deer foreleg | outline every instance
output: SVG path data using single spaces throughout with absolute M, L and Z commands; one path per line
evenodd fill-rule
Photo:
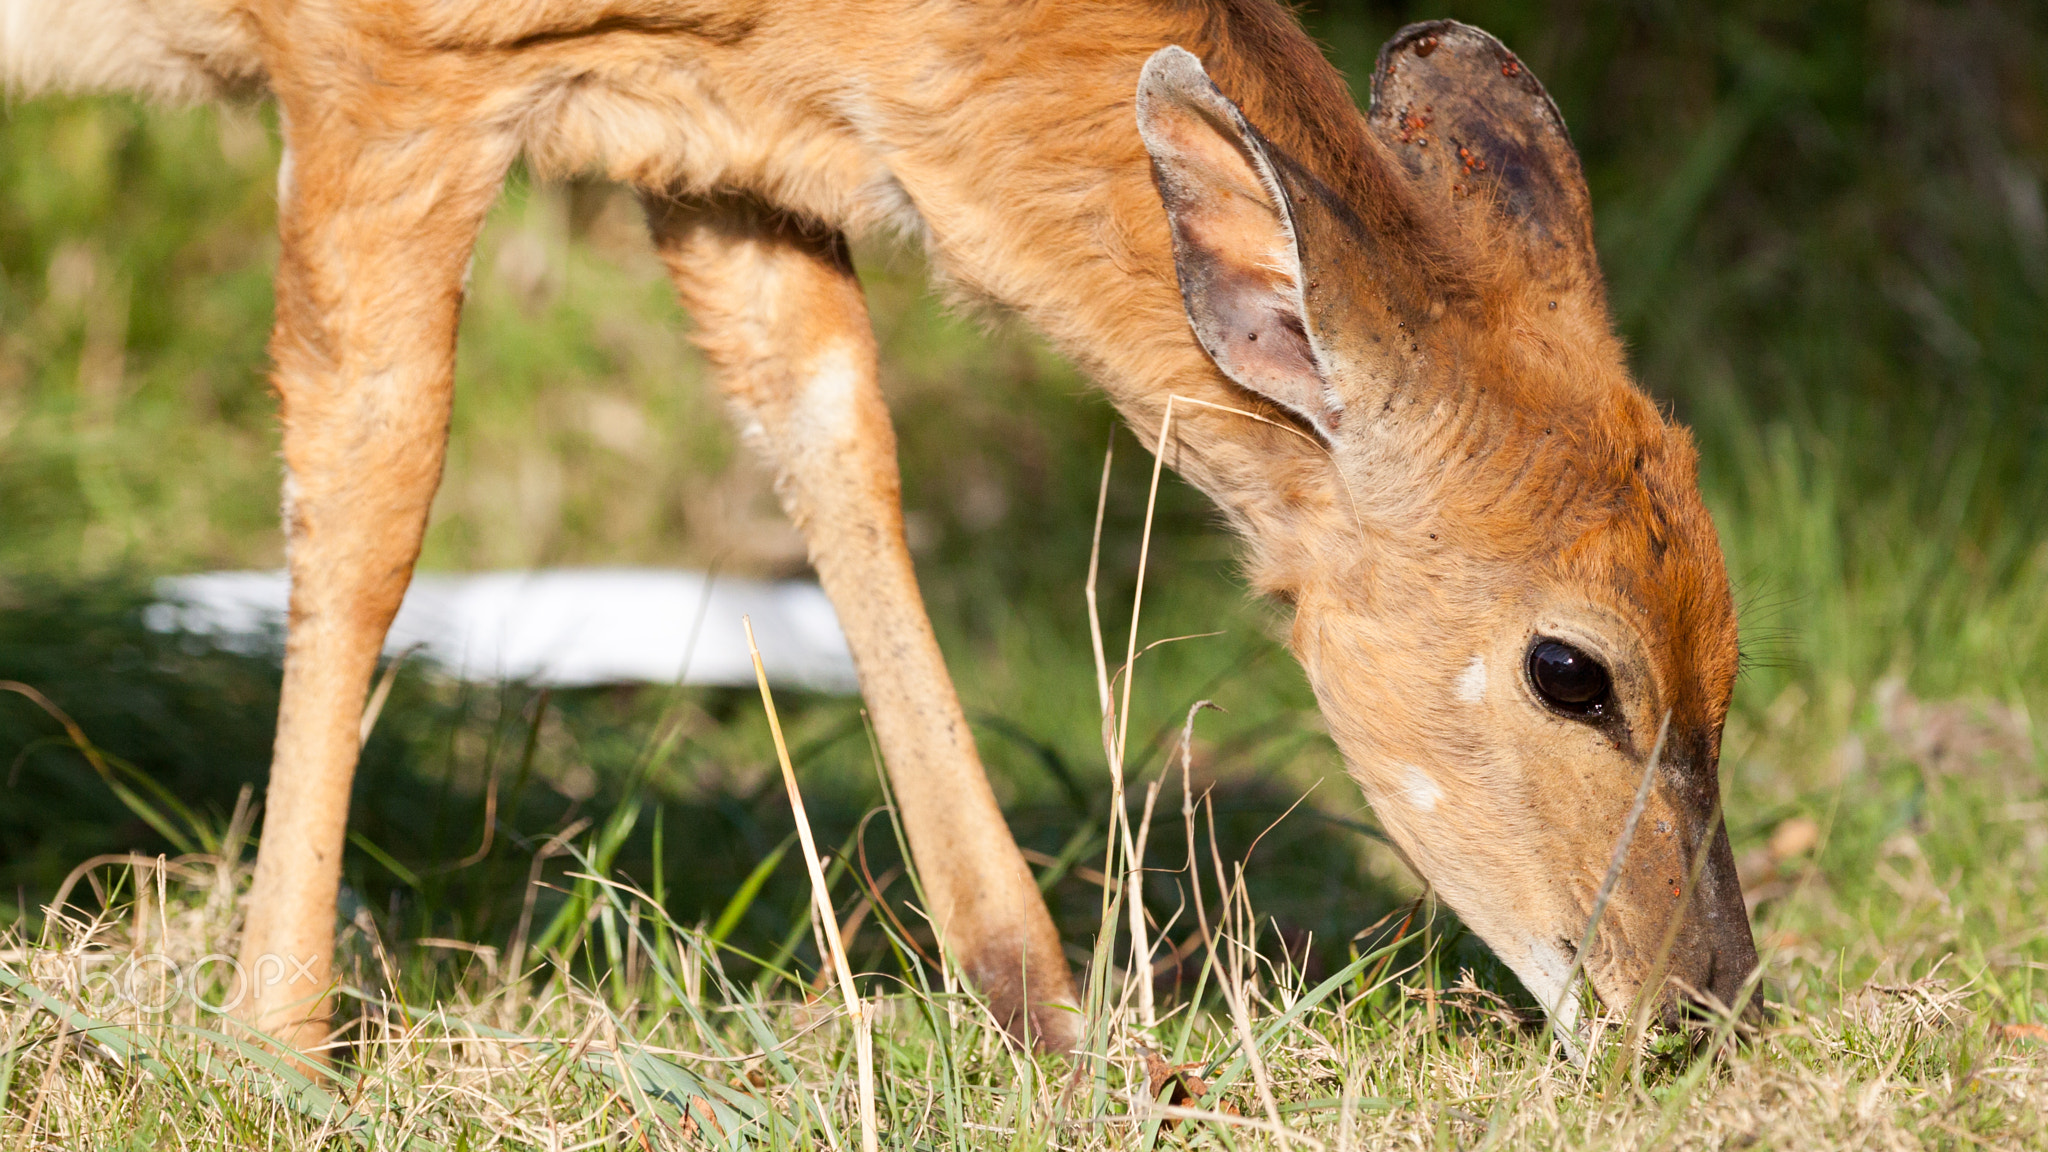
M 904 535 L 893 430 L 877 380 L 875 345 L 863 297 L 841 236 L 746 204 L 663 203 L 649 205 L 652 230 L 746 436 L 774 465 L 783 504 L 806 538 L 813 563 L 842 621 L 940 939 L 1010 1029 L 1054 1050 L 1071 1049 L 1080 1032 L 1070 975 L 1046 907 L 995 802 L 923 605 Z
M 248 993 L 239 1012 L 257 1026 L 302 1050 L 318 1043 L 326 1031 L 338 884 L 365 692 L 387 629 L 409 582 L 443 463 L 451 399 L 455 334 L 464 270 L 477 231 L 509 160 L 509 149 L 453 130 L 412 128 L 381 135 L 361 118 L 287 106 L 287 164 L 280 181 L 281 252 L 271 352 L 282 417 L 290 607 L 280 711 L 258 855 L 240 957 Z

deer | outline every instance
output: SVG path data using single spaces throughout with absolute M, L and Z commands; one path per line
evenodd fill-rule
M 1753 992 L 1758 960 L 1720 806 L 1718 755 L 1738 664 L 1736 610 L 1690 437 L 1635 384 L 1607 307 L 1586 184 L 1562 115 L 1526 64 L 1485 31 L 1445 20 L 1407 26 L 1383 46 L 1366 109 L 1279 0 L 782 0 L 380 0 L 5 0 L 3 72 L 14 93 L 124 91 L 172 100 L 275 99 L 283 138 L 270 379 L 279 404 L 290 608 L 276 736 L 239 959 L 256 986 L 241 1013 L 274 1039 L 309 1050 L 327 1034 L 337 891 L 360 718 L 384 635 L 409 581 L 445 456 L 456 326 L 472 244 L 515 158 L 544 174 L 593 174 L 631 186 L 742 436 L 765 459 L 843 625 L 939 940 L 1007 1029 L 1044 1049 L 1071 1050 L 1083 1028 L 1062 944 L 995 800 L 922 602 L 905 539 L 894 438 L 849 237 L 907 236 L 955 297 L 1022 317 L 1103 388 L 1128 426 L 1216 504 L 1241 543 L 1249 587 L 1292 611 L 1288 637 L 1344 763 L 1402 856 L 1567 1032 L 1585 1026 L 1584 1005 L 1675 1027 L 1701 1006 L 1739 1008 Z

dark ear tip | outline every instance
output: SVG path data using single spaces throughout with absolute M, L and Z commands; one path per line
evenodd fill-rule
M 1373 86 L 1376 93 L 1382 77 L 1391 71 L 1397 60 L 1404 52 L 1412 52 L 1425 59 L 1435 52 L 1445 37 L 1460 38 L 1463 33 L 1475 33 L 1486 40 L 1498 41 L 1483 31 L 1455 20 L 1439 19 L 1408 24 L 1400 29 L 1384 43 L 1376 59 L 1373 75 Z
M 1409 24 L 1398 31 L 1384 44 L 1377 58 L 1372 77 L 1372 94 L 1376 103 L 1383 82 L 1399 64 L 1404 53 L 1425 61 L 1441 49 L 1450 49 L 1446 57 L 1488 56 L 1502 74 L 1532 94 L 1543 94 L 1542 85 L 1501 41 L 1483 29 L 1451 19 L 1441 19 Z
M 1396 32 L 1382 47 L 1379 59 L 1381 66 L 1399 52 L 1412 48 L 1416 54 L 1425 58 L 1446 42 L 1455 48 L 1470 51 L 1475 49 L 1492 51 L 1502 57 L 1510 55 L 1504 44 L 1485 30 L 1450 18 L 1408 24 Z
M 1496 97 L 1512 90 L 1534 102 L 1528 112 L 1547 122 L 1569 144 L 1569 131 L 1553 100 L 1532 70 L 1498 39 L 1478 27 L 1446 19 L 1411 24 L 1401 29 L 1383 45 L 1372 74 L 1370 117 L 1377 121 L 1390 114 L 1384 101 L 1388 89 L 1398 83 L 1414 90 L 1396 97 L 1404 101 L 1419 91 L 1454 89 L 1473 100 L 1487 100 L 1482 94 L 1490 91 Z
M 1427 37 L 1461 33 L 1474 33 L 1488 40 L 1494 39 L 1482 30 L 1453 19 L 1438 19 L 1411 23 L 1398 30 L 1383 46 L 1382 53 L 1395 52 Z

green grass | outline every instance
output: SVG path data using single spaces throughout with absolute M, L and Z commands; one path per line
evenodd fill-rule
M 1220 859 L 1243 864 L 1258 964 L 1245 992 L 1286 1122 L 1329 1143 L 1350 1129 L 1365 1146 L 2048 1147 L 2048 1047 L 1999 1029 L 2048 1023 L 2048 763 L 2036 717 L 2048 700 L 2048 281 L 2048 29 L 2027 6 L 1599 4 L 1552 12 L 1481 2 L 1451 12 L 1500 33 L 1552 87 L 1585 157 L 1615 311 L 1645 386 L 1690 423 L 1742 606 L 1745 662 L 1722 764 L 1729 826 L 1753 897 L 1776 1021 L 1726 1060 L 1672 1050 L 1577 1071 L 1485 1005 L 1527 1013 L 1527 995 L 1450 917 L 1420 918 L 1369 996 L 1354 986 L 1281 1023 L 1291 1001 L 1386 941 L 1420 888 L 1376 838 L 1266 607 L 1247 601 L 1209 509 L 1180 485 L 1164 490 L 1146 592 L 1145 638 L 1222 630 L 1145 656 L 1133 704 L 1133 787 L 1168 769 L 1187 707 L 1209 697 L 1192 756 L 1196 786 L 1212 788 Z M 460 686 L 407 670 L 364 755 L 345 868 L 359 1018 L 326 1114 L 317 1095 L 215 1035 L 228 1026 L 184 1003 L 167 1016 L 108 1009 L 60 978 L 152 948 L 189 960 L 231 946 L 247 848 L 221 857 L 244 786 L 261 787 L 277 687 L 275 655 L 225 653 L 140 627 L 152 575 L 277 563 L 275 427 L 264 385 L 275 146 L 265 110 L 156 110 L 114 100 L 12 104 L 0 125 L 0 677 L 33 684 L 77 720 L 136 802 L 125 802 L 28 700 L 1 692 L 0 968 L 55 995 L 0 992 L 0 1139 L 43 1146 L 389 1144 L 478 1147 L 672 1144 L 688 1096 L 733 1092 L 771 1144 L 821 1143 L 850 1117 L 848 1030 L 803 1001 L 819 963 L 796 854 L 747 884 L 792 828 L 752 692 Z M 686 563 L 766 575 L 800 571 L 802 551 L 725 427 L 628 199 L 600 185 L 538 186 L 516 180 L 485 231 L 464 321 L 453 444 L 423 563 L 441 569 L 580 563 Z M 949 315 L 926 292 L 916 255 L 872 245 L 856 252 L 874 305 L 923 584 L 1007 815 L 1034 859 L 1078 965 L 1104 929 L 1100 869 L 1110 814 L 1081 589 L 1108 407 L 1026 332 Z M 885 1138 L 901 1146 L 1142 1144 L 1128 1095 L 1144 1043 L 1186 1060 L 1227 1059 L 1234 1028 L 1201 949 L 1160 980 L 1161 1027 L 1110 1014 L 1088 1059 L 1027 1059 L 1005 1048 L 910 944 L 933 951 L 900 873 L 886 891 L 908 938 L 869 917 L 850 947 L 882 1009 Z M 795 696 L 780 701 L 842 916 L 877 882 L 901 865 L 856 701 Z M 1105 630 L 1124 628 L 1150 461 L 1121 436 L 1105 541 Z M 1145 905 L 1177 945 L 1191 914 L 1176 777 L 1153 833 Z M 149 910 L 120 864 L 97 871 L 73 923 L 39 911 L 69 873 L 96 854 L 185 857 Z M 1354 81 L 1405 10 L 1307 15 Z M 526 974 L 422 938 L 511 950 L 531 893 Z M 1259 1144 L 1258 1132 L 1196 1125 L 1156 1140 Z M 717 1065 L 639 1048 L 746 1054 L 781 1040 L 776 1057 Z M 1223 1095 L 1256 1120 L 1259 1093 L 1238 1073 Z M 131 1030 L 65 1036 L 70 1010 Z M 566 853 L 535 863 L 549 838 L 588 819 Z M 629 881 L 654 902 L 568 873 Z
M 1580 1068 L 1558 1059 L 1526 1004 L 1459 962 L 1459 931 L 1424 900 L 1358 934 L 1339 968 L 1321 973 L 1265 919 L 1256 897 L 1226 897 L 1215 881 L 1269 868 L 1209 853 L 1207 814 L 1182 822 L 1172 773 L 1146 858 L 1155 882 L 1180 900 L 1151 902 L 1169 943 L 1188 936 L 1190 878 L 1199 875 L 1221 955 L 1197 951 L 1193 988 L 1163 988 L 1157 1022 L 1143 1021 L 1125 965 L 1093 965 L 1091 1043 L 1075 1057 L 1030 1057 L 1008 1046 L 971 994 L 923 959 L 931 943 L 859 910 L 869 889 L 843 847 L 826 873 L 877 1016 L 878 1128 L 886 1147 L 1271 1146 L 1275 1113 L 1297 1146 L 2038 1147 L 2048 1138 L 2048 926 L 2041 917 L 2048 848 L 2040 754 L 2016 740 L 2015 717 L 1998 709 L 1927 705 L 1894 690 L 1836 758 L 1835 778 L 1795 800 L 1782 824 L 1813 818 L 1818 837 L 1747 861 L 1775 1016 L 1726 1049 L 1727 1024 L 1692 1047 L 1661 1038 L 1639 1050 L 1608 1038 Z M 69 912 L 0 944 L 0 1009 L 9 1043 L 0 1057 L 0 1120 L 16 1138 L 60 1146 L 851 1147 L 856 1115 L 850 1032 L 809 942 L 812 922 L 798 909 L 774 953 L 746 952 L 654 889 L 565 878 L 566 894 L 498 945 L 450 943 L 359 904 L 342 941 L 345 1019 L 334 1069 L 308 1081 L 214 1011 L 235 986 L 210 953 L 230 951 L 246 866 L 217 850 L 99 865 Z M 635 812 L 630 803 L 567 845 L 572 874 L 602 876 Z M 1210 1114 L 1163 1133 L 1159 1099 Z M 1097 904 L 1096 939 L 1114 941 L 1118 909 Z M 1788 753 L 1784 734 L 1760 734 L 1746 755 Z M 1185 1071 L 1174 1092 L 1146 1073 L 1153 1060 Z M 202 819 L 191 838 L 216 845 L 233 831 Z M 887 809 L 876 812 L 875 840 L 894 840 Z M 1244 1007 L 1242 1022 L 1218 1002 L 1222 987 Z M 1262 1060 L 1242 1059 L 1246 1033 Z

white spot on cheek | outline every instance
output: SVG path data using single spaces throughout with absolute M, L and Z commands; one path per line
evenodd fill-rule
M 1459 677 L 1456 688 L 1458 698 L 1463 702 L 1476 703 L 1483 700 L 1487 684 L 1487 667 L 1483 656 L 1475 655 Z
M 1404 778 L 1407 800 L 1410 806 L 1421 812 L 1433 812 L 1442 797 L 1441 788 L 1420 768 L 1414 765 L 1404 765 Z

